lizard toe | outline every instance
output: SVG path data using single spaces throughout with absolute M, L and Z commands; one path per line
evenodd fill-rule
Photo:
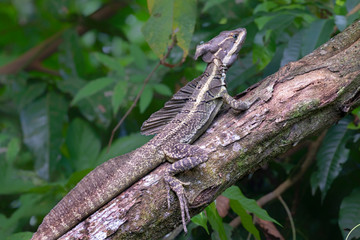
M 181 217 L 184 230 L 187 234 L 187 229 L 186 227 L 187 221 L 190 221 L 190 217 L 188 205 L 188 201 L 185 194 L 185 190 L 183 186 L 183 185 L 187 185 L 190 183 L 185 182 L 185 183 L 179 180 L 172 176 L 167 175 L 165 174 L 164 178 L 168 192 L 167 196 L 168 208 L 170 208 L 170 188 L 174 191 L 179 201 L 181 214 Z
M 186 229 L 187 221 L 191 220 L 190 219 L 190 216 L 188 208 L 188 204 L 186 196 L 183 194 L 179 195 L 177 195 L 179 199 L 180 204 L 180 208 L 182 221 L 184 232 L 187 233 L 187 227 Z

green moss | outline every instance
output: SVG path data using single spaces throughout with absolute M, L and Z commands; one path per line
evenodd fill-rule
M 344 92 L 345 88 L 346 87 L 341 87 L 337 93 L 338 97 L 339 96 Z
M 289 114 L 291 117 L 292 118 L 296 118 L 301 116 L 305 113 L 309 111 L 309 109 L 312 109 L 316 107 L 320 104 L 320 100 L 318 99 L 314 99 L 309 102 L 303 103 L 304 104 L 299 104 L 294 110 L 289 113 Z

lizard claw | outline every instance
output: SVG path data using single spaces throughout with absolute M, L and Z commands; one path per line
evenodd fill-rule
M 170 189 L 171 189 L 169 185 L 170 184 L 166 182 L 167 195 L 167 199 L 168 209 L 170 209 Z M 189 186 L 190 184 L 190 182 L 183 182 L 179 180 L 178 179 L 178 183 L 182 185 Z M 186 209 L 187 207 L 187 201 L 185 196 L 182 198 L 185 198 L 186 204 L 185 202 Z M 188 218 L 189 219 L 190 219 L 189 214 L 187 209 L 187 212 L 186 211 Z M 176 193 L 179 199 L 180 199 L 179 196 L 180 195 Z
M 167 177 L 165 174 L 164 178 L 167 191 L 167 197 L 168 209 L 170 209 L 170 189 L 172 189 L 178 197 L 180 205 L 181 215 L 184 232 L 187 233 L 187 230 L 186 225 L 189 220 L 190 222 L 191 217 L 190 217 L 188 205 L 188 201 L 185 195 L 183 185 L 188 185 L 191 183 L 187 182 L 183 182 L 171 176 L 167 175 Z
M 168 183 L 166 181 L 165 186 L 166 184 L 167 194 L 167 199 L 168 209 L 170 209 L 170 187 Z
M 189 182 L 183 182 L 179 180 L 178 180 L 181 185 L 189 186 L 191 183 Z
M 182 222 L 185 234 L 186 232 L 187 234 L 187 230 L 186 226 L 188 221 L 190 221 L 190 216 L 188 208 L 188 202 L 186 197 L 185 194 L 180 194 L 182 195 L 177 194 L 177 195 L 179 199 L 180 206 L 181 212 Z

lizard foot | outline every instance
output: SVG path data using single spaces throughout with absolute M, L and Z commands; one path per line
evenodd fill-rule
M 168 181 L 177 181 L 176 185 L 183 185 L 188 186 L 192 183 L 188 182 L 184 182 L 172 177 L 168 176 L 168 178 L 167 176 L 168 182 L 166 179 L 165 182 L 167 183 L 165 183 L 167 191 L 167 197 L 168 209 L 170 209 L 170 185 Z M 163 178 L 165 179 L 165 177 Z
M 178 143 L 175 148 L 165 149 L 164 151 L 167 158 L 172 159 L 179 159 L 167 168 L 164 174 L 164 179 L 166 183 L 168 192 L 168 207 L 170 207 L 170 199 L 169 195 L 170 189 L 174 191 L 179 199 L 182 221 L 185 233 L 187 232 L 186 225 L 187 220 L 190 220 L 190 216 L 188 208 L 188 199 L 186 198 L 184 186 L 186 185 L 190 185 L 190 183 L 182 182 L 173 176 L 177 174 L 191 169 L 208 160 L 208 155 L 206 151 L 196 146 L 191 145 L 182 143 Z
M 167 196 L 168 208 L 170 208 L 170 189 L 172 189 L 176 194 L 179 200 L 181 213 L 183 227 L 186 234 L 187 233 L 187 229 L 186 227 L 187 221 L 190 221 L 190 216 L 188 206 L 188 201 L 185 195 L 185 193 L 183 185 L 187 185 L 191 184 L 189 182 L 185 182 L 185 183 L 167 174 L 165 174 L 164 179 L 166 183 L 167 192 Z

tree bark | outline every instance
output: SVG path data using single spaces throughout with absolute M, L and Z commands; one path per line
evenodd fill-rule
M 360 103 L 360 21 L 356 21 L 345 30 L 310 54 L 298 61 L 287 64 L 276 73 L 266 78 L 247 91 L 240 99 L 244 100 L 258 97 L 262 98 L 248 110 L 238 115 L 231 110 L 226 110 L 217 117 L 209 128 L 194 144 L 211 151 L 210 159 L 205 163 L 194 169 L 178 176 L 183 181 L 192 183 L 186 188 L 192 215 L 195 215 L 201 211 L 229 186 L 278 155 L 286 151 L 308 136 L 313 135 L 337 122 Z M 164 170 L 169 164 L 165 163 L 140 180 L 70 231 L 60 239 L 67 239 L 73 237 L 77 239 L 159 239 L 181 223 L 178 200 L 173 193 L 171 200 L 171 208 L 167 209 L 167 193 L 162 177 Z

